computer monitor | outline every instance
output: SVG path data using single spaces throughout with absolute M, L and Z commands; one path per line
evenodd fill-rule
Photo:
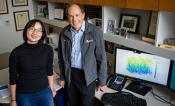
M 170 81 L 170 86 L 169 86 L 172 91 L 175 91 L 175 60 L 173 63 L 173 67 L 171 76 Z
M 170 69 L 171 60 L 166 58 L 161 57 L 156 55 L 151 54 L 142 52 L 136 50 L 130 49 L 131 50 L 127 49 L 117 48 L 114 50 L 116 51 L 115 66 L 115 70 L 116 74 L 127 77 L 127 78 L 131 78 L 135 80 L 134 83 L 132 83 L 124 89 L 127 89 L 139 94 L 144 95 L 152 88 L 145 86 L 144 82 L 149 82 L 157 84 L 164 86 L 166 86 L 168 85 Z

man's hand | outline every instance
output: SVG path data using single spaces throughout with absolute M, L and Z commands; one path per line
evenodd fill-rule
M 63 88 L 64 88 L 65 82 L 66 81 L 61 80 L 57 80 L 58 85 L 59 85 Z
M 108 88 L 107 87 L 106 85 L 102 86 L 98 86 L 97 91 L 100 91 L 106 93 Z

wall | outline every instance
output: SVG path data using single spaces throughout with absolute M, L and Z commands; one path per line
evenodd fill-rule
M 13 12 L 17 11 L 28 10 L 29 10 L 29 15 L 31 20 L 32 19 L 34 18 L 33 13 L 33 7 L 32 0 L 28 0 L 28 6 L 12 7 L 12 3 L 11 1 L 13 0 L 7 0 L 8 8 L 8 14 L 1 14 L 0 17 L 0 53 L 3 53 L 11 51 L 13 48 L 17 46 L 23 42 L 22 35 L 22 31 L 16 31 L 14 19 Z M 7 21 L 9 22 L 6 22 Z
M 8 67 L 9 63 L 8 61 L 9 59 L 8 60 L 10 53 L 8 52 L 4 53 L 1 53 L 0 56 L 0 70 Z
M 156 41 L 157 39 L 156 44 L 157 47 L 159 44 L 163 44 L 163 41 L 167 38 L 175 38 L 175 31 L 174 27 L 175 23 L 175 13 L 169 12 L 159 12 L 158 17 L 159 18 L 157 28 L 157 36 Z
M 10 69 L 7 68 L 3 68 L 5 69 L 1 69 L 0 72 L 0 84 L 8 84 L 9 82 L 9 71 L 8 70 Z

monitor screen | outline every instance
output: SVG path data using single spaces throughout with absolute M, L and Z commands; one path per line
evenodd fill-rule
M 170 63 L 170 59 L 165 58 L 155 55 L 142 52 L 139 53 L 134 50 L 129 50 L 118 48 L 116 48 L 116 57 L 115 70 L 116 74 L 117 74 L 128 77 L 136 79 L 143 81 L 146 81 L 158 84 L 165 86 L 167 86 L 169 73 Z

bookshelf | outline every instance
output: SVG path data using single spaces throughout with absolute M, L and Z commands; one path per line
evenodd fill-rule
M 111 42 L 131 48 L 132 48 L 143 51 L 149 53 L 153 54 L 174 60 L 175 60 L 175 51 L 174 49 L 166 48 L 160 48 L 159 45 L 163 43 L 164 40 L 171 37 L 171 38 L 175 38 L 175 29 L 174 31 L 175 25 L 175 13 L 170 12 L 166 12 L 158 11 L 157 25 L 155 39 L 154 38 L 155 44 L 148 43 L 141 40 L 142 37 L 147 35 L 147 31 L 149 24 L 149 18 L 151 14 L 150 13 L 151 11 L 140 10 L 130 9 L 125 9 L 110 7 L 106 7 L 104 6 L 102 10 L 102 23 L 104 35 L 104 39 Z M 106 31 L 107 27 L 107 20 L 115 19 L 116 21 L 116 26 L 114 27 L 118 27 L 120 22 L 120 16 L 122 13 L 129 14 L 139 15 L 141 17 L 140 20 L 139 30 L 137 34 L 135 34 L 129 33 L 129 38 L 127 38 L 127 39 L 123 37 L 118 35 L 114 35 L 113 33 L 109 33 Z
M 167 58 L 171 58 L 169 59 L 175 60 L 175 50 L 163 48 L 157 47 L 152 45 L 148 43 L 146 43 L 137 39 L 133 39 L 131 38 L 125 39 L 127 38 L 117 35 L 116 35 L 109 33 L 105 33 L 104 35 L 104 39 L 107 41 L 113 42 L 113 43 L 122 45 L 128 47 L 139 50 L 149 53 L 161 56 Z
M 149 24 L 149 18 L 151 14 L 151 11 L 149 10 L 128 9 L 122 8 L 112 7 L 104 6 L 102 8 L 102 28 L 104 35 L 104 39 L 113 43 L 125 46 L 136 49 L 146 52 L 154 54 L 175 60 L 175 50 L 173 49 L 160 48 L 158 44 L 162 44 L 165 39 L 171 37 L 175 38 L 175 29 L 174 31 L 175 25 L 175 13 L 171 12 L 167 12 L 157 11 L 158 15 L 157 21 L 157 25 L 155 39 L 155 44 L 150 44 L 141 40 L 142 37 L 148 34 L 147 33 L 147 32 Z M 107 30 L 107 23 L 109 19 L 113 19 L 116 21 L 114 26 L 116 29 L 119 25 L 120 21 L 120 17 L 123 13 L 125 14 L 138 15 L 140 16 L 140 20 L 139 29 L 137 34 L 129 34 L 129 38 L 127 39 L 123 37 L 115 35 L 111 33 L 107 33 L 106 28 Z M 53 26 L 61 28 L 62 28 L 69 24 L 65 21 L 59 20 L 54 20 L 54 8 L 58 6 L 60 4 L 47 2 L 48 7 L 49 17 L 48 18 L 42 17 L 35 17 L 38 19 L 42 21 L 47 24 L 53 25 Z M 35 6 L 39 3 L 41 3 L 37 1 L 34 1 L 36 5 Z M 34 12 L 36 10 L 35 8 Z
M 63 28 L 68 25 L 68 22 L 59 20 L 49 19 L 42 17 L 36 17 L 36 19 L 38 19 L 47 24 L 48 24 L 61 28 Z

